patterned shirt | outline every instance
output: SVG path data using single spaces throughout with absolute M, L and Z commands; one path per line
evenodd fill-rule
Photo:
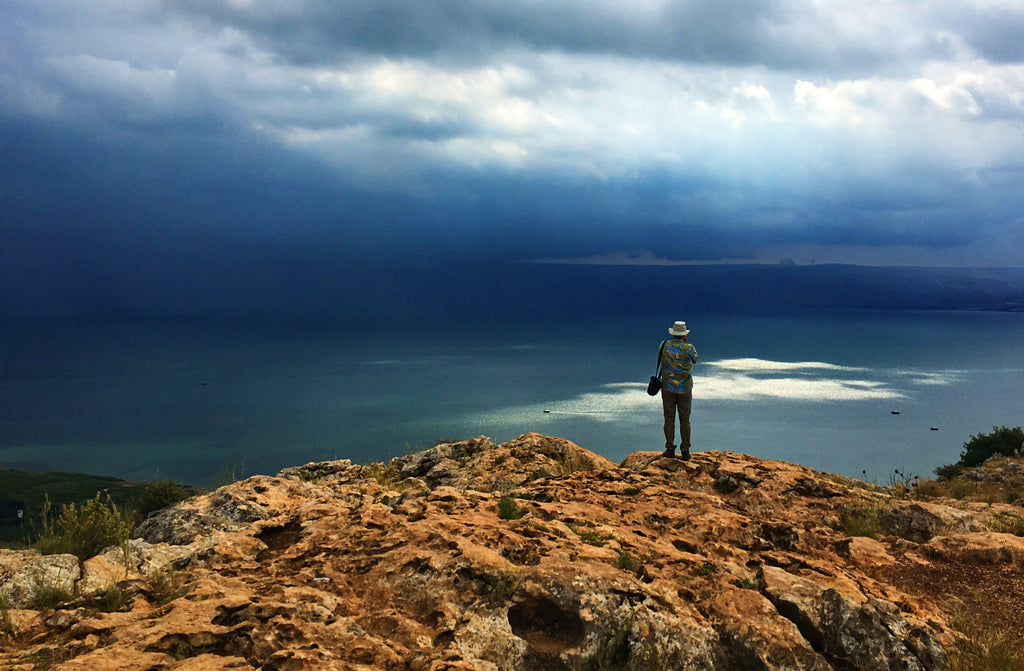
M 662 356 L 662 379 L 665 389 L 670 392 L 677 393 L 691 392 L 693 384 L 691 373 L 692 365 L 697 362 L 698 356 L 695 347 L 679 338 L 675 338 L 666 341 Z

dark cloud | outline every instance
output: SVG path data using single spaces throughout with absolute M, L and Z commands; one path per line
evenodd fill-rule
M 367 297 L 402 295 L 404 268 L 442 275 L 536 259 L 649 254 L 663 259 L 702 260 L 787 255 L 785 248 L 859 249 L 857 260 L 933 258 L 945 265 L 1011 265 L 1024 255 L 1022 159 L 1024 151 L 1021 56 L 1016 40 L 1022 12 L 973 3 L 953 9 L 925 3 L 691 2 L 644 3 L 496 2 L 142 2 L 114 10 L 101 0 L 69 6 L 14 0 L 0 8 L 0 190 L 0 299 L 24 312 L 183 312 L 202 304 L 207 311 L 301 310 L 328 305 L 370 313 L 379 302 Z
M 597 3 L 440 0 L 432 3 L 410 3 L 399 0 L 379 0 L 371 3 L 273 2 L 252 6 L 221 1 L 165 3 L 166 11 L 203 21 L 210 30 L 227 25 L 244 30 L 270 50 L 300 64 L 343 62 L 355 52 L 388 56 L 425 57 L 459 62 L 492 60 L 494 52 L 544 50 L 721 65 L 799 68 L 809 65 L 839 70 L 892 64 L 893 35 L 900 26 L 882 26 L 866 41 L 863 34 L 849 35 L 820 4 L 796 0 L 773 2 L 742 0 L 709 3 L 692 0 L 635 5 L 610 2 Z M 907 44 L 907 50 L 919 56 L 943 49 L 939 41 L 929 38 Z
M 1019 5 L 993 5 L 976 7 L 969 4 L 958 4 L 943 7 L 943 13 L 950 18 L 949 26 L 962 36 L 968 45 L 983 58 L 1000 63 L 1019 63 L 1024 60 L 1024 42 L 1021 38 L 1024 33 L 1024 8 Z

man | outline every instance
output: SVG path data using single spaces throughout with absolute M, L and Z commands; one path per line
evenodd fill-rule
M 689 332 L 684 321 L 676 321 L 669 332 L 673 339 L 664 342 L 660 353 L 662 388 L 661 393 L 664 412 L 664 431 L 666 442 L 664 457 L 675 457 L 675 418 L 678 413 L 680 429 L 680 459 L 688 460 L 691 444 L 690 416 L 692 401 L 692 381 L 691 371 L 693 364 L 697 362 L 698 356 L 695 347 L 686 340 Z

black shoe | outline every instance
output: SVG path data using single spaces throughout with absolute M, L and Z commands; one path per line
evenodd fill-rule
M 690 454 L 689 450 L 681 450 L 678 458 L 682 460 L 686 461 L 690 459 Z
M 662 455 L 663 457 L 668 458 L 672 458 L 676 455 L 675 454 L 674 448 L 666 448 Z

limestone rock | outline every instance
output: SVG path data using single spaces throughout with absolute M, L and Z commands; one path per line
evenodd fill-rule
M 525 671 L 604 668 L 643 670 L 944 670 L 952 634 L 940 609 L 886 582 L 880 568 L 912 561 L 925 565 L 934 554 L 998 562 L 1009 570 L 1020 570 L 1021 540 L 1001 534 L 960 533 L 1015 511 L 896 500 L 875 487 L 802 467 L 725 452 L 695 453 L 689 461 L 636 452 L 618 466 L 563 439 L 526 434 L 499 446 L 484 437 L 444 444 L 382 464 L 316 463 L 234 483 L 162 511 L 142 524 L 126 558 L 115 548 L 87 561 L 79 580 L 77 561 L 22 553 L 0 554 L 0 587 L 6 595 L 47 562 L 65 567 L 77 582 L 78 598 L 58 608 L 39 611 L 9 610 L 15 633 L 0 648 L 0 668 L 33 668 L 32 659 L 50 658 L 52 669 L 252 669 L 325 670 L 388 669 Z M 885 510 L 888 527 L 901 534 L 876 540 L 849 537 L 842 531 L 842 512 L 852 507 Z M 124 605 L 104 613 L 94 603 L 113 582 L 125 597 Z
M 303 466 L 291 467 L 286 468 L 279 472 L 278 477 L 317 483 L 332 481 L 347 483 L 362 479 L 363 467 L 358 465 L 353 465 L 350 459 L 336 461 L 312 462 Z
M 880 520 L 887 533 L 919 543 L 923 543 L 940 534 L 973 532 L 981 530 L 980 526 L 970 513 L 925 502 L 916 502 L 909 504 L 897 505 L 883 509 L 880 514 Z
M 946 667 L 946 654 L 936 636 L 921 622 L 912 623 L 890 602 L 861 595 L 851 598 L 811 578 L 794 575 L 776 567 L 764 567 L 762 573 L 766 593 L 780 613 L 796 624 L 812 647 L 834 663 L 841 663 L 857 669 L 898 669 L 915 670 Z M 904 633 L 903 638 L 898 637 L 897 632 Z
M 222 531 L 243 529 L 252 522 L 276 517 L 298 502 L 307 499 L 316 487 L 296 480 L 284 480 L 262 476 L 256 476 L 230 487 L 223 487 L 210 494 L 195 497 L 154 513 L 140 524 L 134 535 L 151 543 L 167 543 L 173 545 L 187 545 L 216 531 Z
M 1024 568 L 1024 538 L 1008 534 L 991 532 L 981 532 L 979 533 L 961 534 L 933 539 L 928 545 L 943 555 L 955 558 L 961 562 L 979 564 L 1009 564 Z
M 42 592 L 73 594 L 81 573 L 77 557 L 70 555 L 40 555 L 34 551 L 0 551 L 0 596 L 9 608 L 24 608 L 32 604 Z

